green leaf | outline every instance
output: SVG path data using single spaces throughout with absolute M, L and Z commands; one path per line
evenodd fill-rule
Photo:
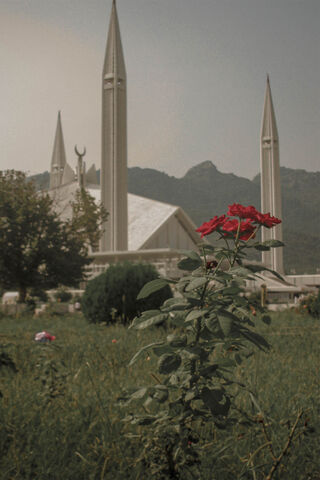
M 162 311 L 166 311 L 183 310 L 187 308 L 188 304 L 188 302 L 183 298 L 171 298 L 167 300 L 166 300 L 161 308 Z
M 181 249 L 183 250 L 179 250 L 179 253 L 187 257 L 192 259 L 193 260 L 200 261 L 201 263 L 201 259 L 198 253 L 193 250 L 187 250 Z
M 144 387 L 136 391 L 132 394 L 131 393 L 130 398 L 128 402 L 126 403 L 131 403 L 131 401 L 141 400 L 146 396 L 148 389 Z
M 224 398 L 224 390 L 219 388 L 215 389 L 209 389 L 206 387 L 204 387 L 201 392 L 201 398 L 206 407 L 210 409 L 213 415 L 227 415 L 231 404 L 229 397 Z M 220 402 L 224 399 L 224 403 Z
M 187 336 L 185 335 L 181 335 L 171 334 L 167 336 L 167 341 L 170 346 L 171 347 L 175 348 L 179 348 L 183 347 L 187 345 Z
M 263 315 L 261 319 L 262 319 L 262 320 L 265 324 L 270 325 L 271 323 L 271 317 L 268 315 Z
M 263 242 L 262 243 L 263 246 L 267 246 L 272 248 L 276 248 L 285 246 L 285 244 L 281 241 L 273 239 L 268 240 Z
M 184 400 L 187 402 L 192 400 L 198 397 L 198 396 L 197 392 L 196 392 L 192 390 L 188 392 L 187 393 L 185 396 Z
M 132 421 L 131 422 L 132 424 L 141 425 L 149 425 L 153 423 L 156 419 L 156 417 L 151 415 L 146 415 L 148 416 L 138 417 L 134 417 Z
M 178 267 L 180 270 L 193 271 L 200 267 L 203 264 L 199 256 L 199 260 L 188 258 L 183 259 L 178 263 Z
M 159 278 L 149 282 L 145 285 L 143 287 L 140 291 L 137 297 L 137 300 L 143 299 L 148 297 L 149 296 L 153 293 L 158 291 L 165 287 L 169 284 L 168 280 L 163 278 Z
M 173 348 L 166 344 L 158 346 L 157 346 L 152 349 L 154 354 L 159 357 L 163 355 L 164 354 L 170 353 L 174 353 L 174 352 Z
M 238 294 L 238 293 L 243 291 L 243 289 L 236 285 L 232 285 L 234 286 L 227 287 L 221 290 L 224 295 L 233 295 Z
M 143 312 L 142 315 L 135 317 L 129 327 L 129 329 L 134 328 L 138 325 L 143 322 L 149 318 L 153 317 L 160 314 L 161 313 L 160 310 L 157 310 L 153 309 L 155 310 L 148 310 Z
M 254 405 L 258 412 L 263 414 L 263 412 L 257 400 L 254 395 L 250 392 L 249 394 L 253 405 Z
M 242 363 L 242 359 L 241 354 L 240 356 L 237 352 L 235 355 L 235 360 L 238 365 L 240 365 Z
M 218 316 L 219 323 L 224 335 L 227 336 L 229 336 L 232 329 L 233 323 L 233 321 L 229 316 L 219 315 Z
M 165 385 L 159 384 L 161 385 L 156 385 L 153 387 L 154 389 L 153 393 L 151 394 L 151 398 L 155 400 L 160 403 L 164 403 L 168 398 L 169 394 L 168 389 Z
M 201 243 L 200 248 L 203 249 L 204 253 L 213 253 L 216 249 L 217 248 L 210 244 L 202 244 Z
M 136 330 L 140 330 L 144 329 L 153 325 L 159 325 L 163 323 L 168 317 L 168 314 L 164 313 L 160 313 L 162 314 L 156 315 L 154 316 L 134 326 L 134 327 Z
M 141 348 L 132 358 L 129 364 L 129 366 L 132 366 L 140 355 L 145 351 L 151 348 L 152 347 L 159 345 L 163 345 L 165 343 L 162 341 L 158 342 L 155 342 Z
M 189 292 L 190 291 L 203 286 L 204 285 L 208 282 L 208 279 L 205 277 L 197 277 L 189 283 L 185 289 L 185 291 Z
M 177 370 L 181 363 L 181 359 L 180 355 L 173 353 L 171 354 L 165 354 L 160 357 L 158 361 L 158 367 L 159 373 L 163 374 L 167 374 Z
M 256 345 L 258 348 L 262 350 L 269 349 L 270 347 L 269 343 L 260 335 L 247 329 L 243 328 L 239 329 L 240 333 L 252 343 Z
M 185 319 L 185 323 L 195 320 L 201 317 L 204 317 L 208 310 L 194 310 L 190 311 Z

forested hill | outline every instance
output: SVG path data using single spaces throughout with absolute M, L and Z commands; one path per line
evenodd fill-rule
M 228 205 L 235 202 L 260 207 L 260 175 L 251 180 L 234 175 L 220 172 L 209 160 L 192 168 L 180 179 L 152 169 L 135 167 L 128 169 L 128 192 L 180 206 L 187 212 L 197 225 L 217 214 L 225 213 Z M 290 273 L 290 269 L 295 269 L 296 273 L 315 273 L 320 264 L 320 172 L 309 172 L 281 167 L 282 202 L 284 238 L 286 245 L 284 251 L 286 272 Z M 41 188 L 48 187 L 49 174 L 47 172 L 32 177 Z

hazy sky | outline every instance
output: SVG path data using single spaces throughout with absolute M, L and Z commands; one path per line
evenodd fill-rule
M 222 171 L 252 178 L 259 170 L 259 138 L 267 72 L 269 72 L 280 141 L 280 161 L 283 166 L 320 171 L 320 0 L 117 0 L 117 6 L 127 71 L 128 89 L 128 166 L 150 167 L 181 177 L 190 167 L 209 159 Z M 14 168 L 36 173 L 49 170 L 58 111 L 60 109 L 68 163 L 75 165 L 74 145 L 87 148 L 87 167 L 94 163 L 100 169 L 101 85 L 102 67 L 112 0 L 0 0 L 0 169 Z

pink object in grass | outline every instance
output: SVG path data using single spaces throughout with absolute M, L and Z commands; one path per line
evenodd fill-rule
M 56 338 L 55 336 L 51 335 L 47 332 L 46 331 L 42 331 L 42 332 L 37 333 L 34 338 L 35 341 L 43 343 L 48 342 L 54 341 Z
M 117 343 L 117 340 L 116 339 L 112 339 L 112 343 Z

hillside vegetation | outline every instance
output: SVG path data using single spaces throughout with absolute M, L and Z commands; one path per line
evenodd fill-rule
M 220 172 L 211 161 L 206 161 L 192 168 L 180 179 L 152 169 L 135 167 L 128 169 L 128 192 L 157 200 L 181 206 L 197 225 L 217 214 L 221 214 L 226 210 L 226 206 L 235 202 L 260 207 L 260 174 L 252 180 L 231 174 Z M 319 244 L 320 230 L 320 172 L 310 172 L 281 167 L 280 171 L 281 175 L 284 241 L 286 245 L 284 252 L 285 269 L 287 273 L 315 273 L 320 266 L 320 248 Z M 41 188 L 48 188 L 49 174 L 45 173 L 32 177 Z

